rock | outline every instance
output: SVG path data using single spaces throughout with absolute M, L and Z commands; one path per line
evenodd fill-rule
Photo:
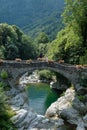
M 85 130 L 84 124 L 85 123 L 82 122 L 78 123 L 76 130 Z
M 23 97 L 22 99 L 22 94 L 20 92 L 19 94 L 12 98 L 11 98 L 10 102 L 13 106 L 15 104 L 16 107 L 23 106 L 24 102 Z
M 28 76 L 27 74 L 21 77 L 20 82 L 20 86 L 24 86 L 29 83 L 31 83 L 38 82 L 39 78 L 37 73 L 35 72 L 34 72 Z
M 87 107 L 77 98 L 75 98 L 72 105 L 73 105 L 73 107 L 77 110 L 79 110 L 77 111 L 81 114 L 83 114 L 87 112 Z
M 79 95 L 83 95 L 87 94 L 87 88 L 85 87 L 79 86 L 79 89 L 78 87 L 77 91 Z
M 43 122 L 44 124 L 50 121 L 48 120 L 50 119 L 46 119 L 42 120 L 42 124 Z
M 78 100 L 78 99 L 75 94 L 75 90 L 74 90 L 71 88 L 67 89 L 64 95 L 65 96 L 60 97 L 56 102 L 52 103 L 50 107 L 47 110 L 45 115 L 47 116 L 38 115 L 34 110 L 29 108 L 28 99 L 26 95 L 26 93 L 23 85 L 21 86 L 16 87 L 18 88 L 13 88 L 7 92 L 7 95 L 10 97 L 8 102 L 10 103 L 11 107 L 16 113 L 16 115 L 11 118 L 11 120 L 17 128 L 19 130 L 54 130 L 58 128 L 60 126 L 64 124 L 64 119 L 70 123 L 72 124 L 76 124 L 77 126 L 77 130 L 85 130 L 85 127 L 87 127 L 87 101 L 85 101 L 85 104 Z M 31 77 L 26 77 L 28 78 L 23 77 L 23 79 L 24 81 L 21 80 L 21 82 L 22 84 L 30 82 L 30 80 L 34 81 L 38 81 L 38 77 L 37 76 L 35 80 L 31 80 L 36 77 L 34 73 Z M 62 119 L 58 118 L 60 117 L 64 118 Z M 86 98 L 87 96 L 87 95 L 85 96 Z M 84 116 L 83 114 L 84 112 Z
M 85 127 L 87 127 L 87 113 L 83 118 L 84 124 L 85 122 Z
M 71 108 L 64 109 L 60 112 L 60 116 L 64 119 L 68 121 L 69 123 L 74 124 L 78 124 L 79 118 L 80 118 L 79 115 L 78 111 L 71 107 Z
M 45 118 L 43 115 L 37 115 L 38 120 L 41 120 Z
M 23 121 L 26 116 L 28 112 L 26 110 L 22 109 L 16 112 L 18 114 L 14 116 L 11 118 L 11 120 L 13 123 L 14 124 L 18 126 L 20 122 L 21 123 Z
M 63 119 L 59 119 L 56 121 L 55 122 L 56 127 L 58 127 L 64 125 L 64 120 Z
M 45 114 L 46 117 L 55 117 L 57 114 L 57 107 L 56 109 L 57 103 L 55 103 L 57 102 L 51 104 L 51 105 L 47 110 Z
M 19 130 L 24 130 L 24 126 L 18 129 Z
M 83 98 L 83 102 L 86 103 L 87 101 L 87 94 L 85 94 Z
M 60 85 L 59 82 L 53 82 L 53 80 L 50 84 L 50 88 L 53 88 L 64 91 L 65 90 L 67 89 L 67 85 L 63 84 Z
M 16 107 L 15 105 L 11 105 L 11 107 L 13 111 L 17 111 L 20 110 L 20 107 Z
M 72 88 L 68 88 L 70 89 L 67 89 L 64 95 L 65 96 L 60 97 L 55 103 L 51 104 L 51 106 L 47 109 L 46 114 L 46 116 L 51 117 L 49 116 L 53 116 L 55 117 L 57 113 L 57 116 L 61 117 L 71 124 L 76 124 L 77 126 L 77 130 L 85 130 L 85 127 L 87 127 L 87 115 L 83 116 L 83 112 L 84 114 L 87 113 L 87 105 L 85 104 L 84 104 L 78 100 L 78 97 L 76 97 L 75 92 Z

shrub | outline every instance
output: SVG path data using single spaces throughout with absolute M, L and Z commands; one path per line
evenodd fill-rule
M 2 69 L 1 76 L 2 79 L 7 79 L 8 78 L 8 74 L 7 71 L 3 70 Z
M 10 118 L 14 115 L 15 115 L 14 110 L 13 112 L 7 102 L 7 96 L 5 94 L 3 87 L 1 87 L 0 90 L 0 130 L 12 130 L 10 129 L 15 130 L 17 129 L 14 129 L 14 127 L 11 121 L 10 122 Z
M 2 82 L 0 82 L 0 88 L 3 88 L 4 87 L 4 83 Z
M 39 71 L 38 75 L 39 73 L 39 79 L 42 80 L 47 79 L 48 81 L 53 80 L 53 79 L 55 75 L 54 73 L 48 70 L 41 70 L 43 71 Z

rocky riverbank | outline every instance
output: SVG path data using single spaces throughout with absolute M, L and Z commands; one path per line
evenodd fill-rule
M 46 117 L 42 115 L 38 115 L 33 109 L 29 107 L 29 103 L 27 94 L 24 87 L 20 85 L 14 88 L 13 87 L 8 91 L 6 93 L 9 98 L 8 102 L 10 105 L 13 111 L 15 111 L 16 115 L 14 115 L 11 119 L 11 120 L 17 129 L 18 130 L 54 130 L 60 127 L 64 124 L 63 120 L 59 118 L 58 119 L 54 118 L 56 119 L 51 119 Z
M 80 101 L 78 96 L 76 94 L 74 89 L 73 88 L 69 88 L 69 90 L 68 88 L 63 96 L 62 96 L 47 109 L 46 114 L 47 117 L 53 117 L 51 118 L 59 117 L 63 119 L 71 124 L 75 124 L 77 126 L 76 130 L 86 130 L 87 128 L 87 99 L 84 103 Z
M 33 75 L 30 76 L 32 77 L 27 77 L 27 81 L 24 75 L 21 80 L 20 85 L 14 88 L 13 87 L 8 91 L 7 92 L 8 97 L 9 95 L 9 99 L 8 101 L 11 107 L 16 113 L 16 115 L 11 118 L 11 120 L 15 126 L 18 130 L 61 130 L 61 126 L 63 126 L 65 121 L 69 122 L 71 124 L 75 124 L 77 128 L 75 129 L 78 130 L 86 130 L 87 128 L 87 95 L 84 96 L 84 103 L 80 101 L 78 96 L 76 94 L 75 90 L 72 88 L 67 89 L 64 95 L 62 96 L 47 109 L 45 116 L 41 115 L 38 115 L 33 109 L 29 107 L 29 103 L 27 94 L 25 88 L 24 89 L 25 84 L 26 84 L 31 81 L 32 82 L 36 81 L 35 82 L 39 80 L 37 76 L 37 79 L 35 74 Z

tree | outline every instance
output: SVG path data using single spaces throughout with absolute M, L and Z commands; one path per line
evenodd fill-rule
M 49 39 L 47 35 L 43 32 L 39 33 L 39 34 L 36 39 L 36 43 L 40 43 L 38 44 L 43 43 L 48 43 L 49 41 Z
M 38 52 L 39 57 L 44 57 L 47 51 L 47 44 L 41 43 L 40 45 L 39 43 Z
M 25 35 L 23 35 L 22 38 L 22 43 L 19 50 L 20 56 L 22 59 L 28 59 L 33 58 L 33 60 L 36 56 L 35 48 L 33 42 L 32 44 L 32 39 L 29 37 Z
M 4 24 L 0 24 L 0 44 L 6 46 L 4 45 L 8 44 L 9 40 L 10 37 L 10 42 L 15 42 L 17 39 L 17 35 L 15 31 L 12 27 L 12 26 L 9 25 L 5 23 Z M 8 37 L 9 37 L 9 38 L 8 39 Z
M 5 57 L 7 59 L 13 60 L 14 59 L 17 57 L 18 57 L 18 53 L 19 51 L 17 47 L 17 46 L 14 45 L 14 44 L 10 44 L 6 46 Z
M 85 47 L 86 46 L 87 48 L 87 0 L 65 0 L 66 5 L 65 10 L 63 14 L 64 20 L 65 25 L 70 25 L 74 27 L 74 32 L 76 33 L 80 33 L 83 38 L 83 47 Z
M 3 58 L 11 60 L 13 60 L 17 57 L 24 59 L 28 59 L 36 57 L 36 54 L 35 49 L 36 49 L 31 38 L 23 33 L 17 26 L 13 25 L 13 26 L 6 24 L 0 24 L 0 47 L 1 45 L 0 50 L 0 57 Z
M 80 57 L 85 58 L 87 54 L 86 55 L 87 45 L 87 14 L 86 16 L 87 8 L 87 0 L 65 0 L 66 5 L 65 8 L 64 12 L 62 16 L 63 16 L 63 20 L 65 25 L 64 29 L 63 29 L 58 33 L 57 38 L 53 41 L 49 47 L 48 52 L 48 56 L 55 60 L 64 59 L 65 62 L 75 64 L 79 64 L 81 60 L 80 60 L 81 58 Z M 83 56 L 84 54 L 84 57 Z

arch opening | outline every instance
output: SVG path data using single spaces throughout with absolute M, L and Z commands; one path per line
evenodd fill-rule
M 25 83 L 29 83 L 28 79 L 29 80 L 30 80 L 29 75 L 32 75 L 32 78 L 36 78 L 34 79 L 36 80 L 32 79 L 34 80 L 29 82 L 31 83 L 32 82 L 44 82 L 49 83 L 53 82 L 55 84 L 51 87 L 53 88 L 61 90 L 65 90 L 69 87 L 70 87 L 72 83 L 71 82 L 70 80 L 61 74 L 52 70 L 48 69 L 39 69 L 37 70 L 38 69 L 27 72 L 26 71 L 20 74 L 19 79 L 17 76 L 17 78 L 20 82 L 20 78 L 22 80 L 26 80 L 26 78 L 28 82 Z

